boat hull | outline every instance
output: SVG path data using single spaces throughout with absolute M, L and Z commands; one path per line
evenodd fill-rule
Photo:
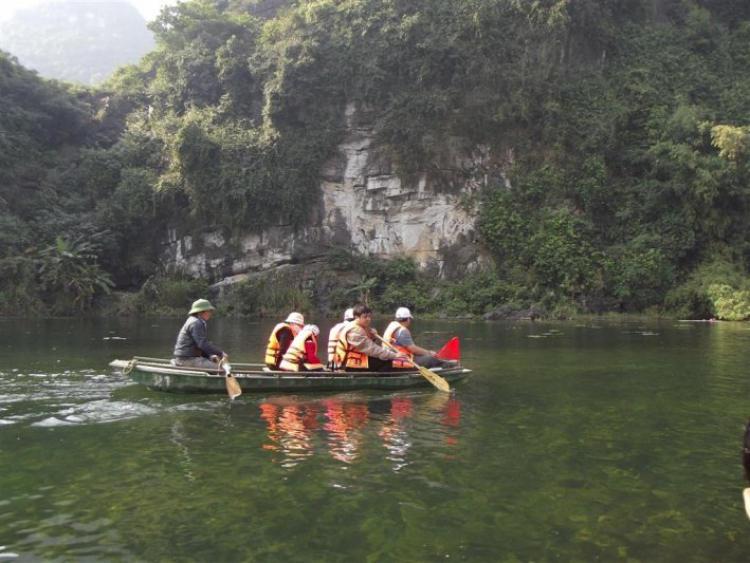
M 232 374 L 244 392 L 275 392 L 284 391 L 297 392 L 334 391 L 362 389 L 396 390 L 417 387 L 432 386 L 418 371 L 380 373 L 322 372 L 310 372 L 296 373 L 247 368 L 245 364 L 234 364 Z M 206 371 L 199 369 L 172 366 L 165 360 L 114 360 L 109 365 L 136 382 L 154 390 L 178 393 L 226 393 L 226 382 L 223 373 Z M 461 366 L 444 370 L 436 369 L 432 370 L 452 384 L 468 376 L 472 371 Z

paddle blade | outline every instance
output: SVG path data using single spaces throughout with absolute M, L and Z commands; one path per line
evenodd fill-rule
M 454 337 L 442 348 L 436 353 L 436 356 L 441 359 L 450 360 L 460 360 L 460 346 L 458 337 Z
M 232 376 L 231 371 L 231 367 L 227 360 L 223 360 L 222 364 L 221 364 L 225 373 L 226 388 L 228 394 L 232 400 L 238 396 L 241 395 L 242 391 L 240 386 L 236 379 Z
M 437 374 L 422 366 L 417 366 L 421 375 L 427 379 L 431 384 L 441 391 L 446 392 L 450 392 L 450 386 L 448 382 L 443 378 L 437 375 Z
M 226 377 L 226 385 L 227 391 L 231 399 L 233 399 L 241 395 L 242 391 L 240 386 L 236 379 L 230 375 Z

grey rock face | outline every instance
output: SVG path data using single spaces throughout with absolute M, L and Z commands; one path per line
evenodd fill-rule
M 450 166 L 454 170 L 460 170 L 460 174 L 437 177 L 422 173 L 406 181 L 394 172 L 392 163 L 373 147 L 374 131 L 356 122 L 358 110 L 353 104 L 346 108 L 348 131 L 335 156 L 328 161 L 320 172 L 321 208 L 312 215 L 318 218 L 311 226 L 296 230 L 289 226 L 276 226 L 255 234 L 246 235 L 230 249 L 222 232 L 204 235 L 198 240 L 172 233 L 164 257 L 165 263 L 182 266 L 194 275 L 206 277 L 217 282 L 223 278 L 324 258 L 332 247 L 342 247 L 353 253 L 381 258 L 404 256 L 411 258 L 423 269 L 443 278 L 456 278 L 479 269 L 488 264 L 475 235 L 475 204 L 466 204 L 482 185 L 486 174 L 481 170 L 489 156 L 486 148 L 476 147 L 470 152 L 453 149 Z

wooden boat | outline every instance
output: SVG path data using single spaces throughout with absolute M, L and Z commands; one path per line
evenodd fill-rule
M 244 392 L 261 391 L 335 391 L 361 389 L 395 390 L 416 387 L 431 386 L 430 382 L 416 370 L 402 370 L 391 372 L 361 372 L 355 373 L 339 371 L 307 372 L 295 372 L 273 371 L 256 364 L 232 363 L 232 374 Z M 179 393 L 227 393 L 224 371 L 171 366 L 168 359 L 136 357 L 129 360 L 114 360 L 109 365 L 137 382 L 155 390 Z M 472 371 L 459 366 L 448 369 L 434 368 L 430 370 L 449 382 L 454 383 L 468 376 Z

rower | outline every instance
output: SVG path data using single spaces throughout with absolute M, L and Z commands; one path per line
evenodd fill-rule
M 398 307 L 393 320 L 386 329 L 383 338 L 394 347 L 408 356 L 409 360 L 395 360 L 392 368 L 399 369 L 414 368 L 414 363 L 427 368 L 448 368 L 455 367 L 458 362 L 453 360 L 444 360 L 437 357 L 435 352 L 416 345 L 409 330 L 413 317 L 409 309 L 405 307 Z
M 185 367 L 194 367 L 213 370 L 218 369 L 220 360 L 229 357 L 223 350 L 207 339 L 207 324 L 211 317 L 212 313 L 215 309 L 207 299 L 198 299 L 193 304 L 188 314 L 188 318 L 179 332 L 174 349 L 174 358 L 170 361 L 170 365 Z

